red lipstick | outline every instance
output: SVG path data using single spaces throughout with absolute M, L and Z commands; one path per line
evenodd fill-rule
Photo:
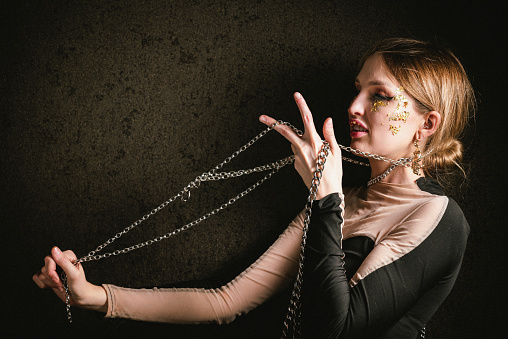
M 364 124 L 358 120 L 354 119 L 350 119 L 349 121 L 350 129 L 350 136 L 353 138 L 358 138 L 363 136 L 367 134 L 368 130 Z

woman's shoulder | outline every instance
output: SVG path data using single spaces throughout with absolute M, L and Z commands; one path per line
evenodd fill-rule
M 445 212 L 442 218 L 442 222 L 453 227 L 456 231 L 461 231 L 467 235 L 469 234 L 470 228 L 462 209 L 456 201 L 452 197 L 447 197 L 448 202 L 446 208 Z M 421 178 L 417 180 L 417 184 L 421 190 L 432 194 L 438 196 L 445 196 L 445 192 L 441 186 L 436 180 L 429 178 Z
M 378 241 L 390 232 L 407 232 L 412 235 L 420 233 L 427 235 L 437 226 L 442 223 L 447 227 L 454 228 L 456 232 L 469 234 L 469 227 L 462 211 L 456 201 L 446 195 L 437 181 L 429 178 L 421 178 L 416 181 L 417 186 L 389 184 L 382 184 L 369 188 L 363 187 L 351 188 L 344 191 L 346 198 L 346 216 L 352 224 L 361 224 L 359 229 L 366 230 L 371 223 L 376 227 Z

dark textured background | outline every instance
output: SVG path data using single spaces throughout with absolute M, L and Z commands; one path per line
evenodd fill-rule
M 262 112 L 300 125 L 299 114 L 292 100 L 293 91 L 302 91 L 315 115 L 319 126 L 327 116 L 334 116 L 339 142 L 348 143 L 346 108 L 352 98 L 356 64 L 363 51 L 382 38 L 400 36 L 437 41 L 451 48 L 462 60 L 480 100 L 476 121 L 465 138 L 470 179 L 449 188 L 448 192 L 458 200 L 470 222 L 472 229 L 462 271 L 453 292 L 428 325 L 428 338 L 495 338 L 506 332 L 506 313 L 500 308 L 507 295 L 503 287 L 506 263 L 503 248 L 506 222 L 501 221 L 501 203 L 507 203 L 501 188 L 506 189 L 506 174 L 500 166 L 506 125 L 499 122 L 505 113 L 506 68 L 501 62 L 506 44 L 501 9 L 482 1 L 470 6 L 463 2 L 353 1 L 37 1 L 1 2 L 1 112 L 2 228 L 6 233 L 2 266 L 7 315 L 3 317 L 3 329 L 11 336 L 76 337 L 163 336 L 172 338 L 213 337 L 279 338 L 288 298 L 285 294 L 227 326 L 180 326 L 104 320 L 90 312 L 74 310 L 75 324 L 67 325 L 63 304 L 48 291 L 40 291 L 30 279 L 54 244 L 83 255 L 180 190 L 197 175 L 208 170 L 263 129 L 257 118 Z M 85 265 L 88 279 L 95 283 L 110 283 L 132 287 L 174 284 L 218 276 L 228 280 L 263 253 L 305 202 L 306 192 L 293 168 L 286 168 L 268 183 L 219 215 L 175 238 L 123 256 Z M 116 249 L 166 232 L 216 207 L 260 177 L 203 184 L 187 204 L 176 203 L 118 242 Z M 289 145 L 273 132 L 228 166 L 228 170 L 255 166 L 289 155 Z M 346 164 L 345 184 L 355 184 L 367 174 Z

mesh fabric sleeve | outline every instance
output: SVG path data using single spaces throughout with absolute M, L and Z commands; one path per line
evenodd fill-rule
M 268 250 L 253 264 L 228 284 L 216 289 L 178 288 L 167 288 L 139 289 L 125 288 L 104 284 L 108 299 L 108 309 L 106 317 L 117 318 L 128 318 L 137 320 L 186 324 L 214 322 L 221 324 L 230 322 L 240 315 L 246 313 L 259 305 L 292 283 L 296 274 L 301 241 L 304 212 L 296 217 Z

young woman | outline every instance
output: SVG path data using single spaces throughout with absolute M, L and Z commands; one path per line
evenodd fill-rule
M 371 169 L 371 179 L 366 187 L 343 190 L 341 149 L 335 139 L 331 117 L 324 122 L 323 133 L 330 149 L 312 211 L 306 246 L 301 298 L 303 335 L 308 333 L 317 338 L 418 337 L 429 319 L 449 293 L 458 275 L 469 231 L 469 227 L 460 209 L 452 199 L 446 197 L 435 178 L 457 166 L 461 158 L 461 143 L 457 140 L 474 105 L 473 91 L 462 66 L 451 52 L 428 43 L 406 39 L 389 39 L 379 43 L 362 58 L 355 84 L 358 92 L 349 109 L 351 147 L 368 159 Z M 95 286 L 86 281 L 82 266 L 72 264 L 76 257 L 71 251 L 61 252 L 56 246 L 45 260 L 45 266 L 33 278 L 40 288 L 52 288 L 61 299 L 66 300 L 63 284 L 56 271 L 57 264 L 66 272 L 72 305 L 106 313 L 106 317 L 122 317 L 140 320 L 178 323 L 227 322 L 259 305 L 279 291 L 290 286 L 296 276 L 305 215 L 301 212 L 277 240 L 258 260 L 231 282 L 218 289 L 128 289 L 109 285 Z M 302 116 L 305 132 L 301 137 L 288 126 L 280 124 L 275 127 L 290 143 L 295 156 L 295 167 L 306 185 L 310 187 L 316 166 L 316 158 L 324 143 L 314 127 L 311 113 L 300 93 L 295 93 L 294 97 Z M 259 120 L 269 126 L 277 122 L 272 118 L 262 115 Z

